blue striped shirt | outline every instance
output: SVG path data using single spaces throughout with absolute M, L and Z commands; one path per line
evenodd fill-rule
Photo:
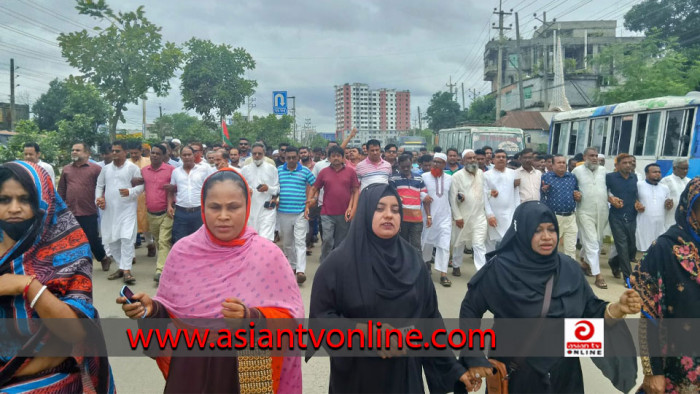
M 307 183 L 310 187 L 315 181 L 315 177 L 309 169 L 299 163 L 294 171 L 290 171 L 286 163 L 278 168 L 279 181 L 280 185 L 280 194 L 278 212 L 283 213 L 297 214 L 305 211 L 306 195 L 306 189 Z

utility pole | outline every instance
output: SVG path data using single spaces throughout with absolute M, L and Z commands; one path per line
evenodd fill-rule
M 504 16 L 512 14 L 512 8 L 510 12 L 504 12 L 502 9 L 502 0 L 499 0 L 499 9 L 494 8 L 494 14 L 499 16 L 499 22 L 498 27 L 493 26 L 492 28 L 499 30 L 498 57 L 497 66 L 498 64 L 496 95 L 497 93 L 496 120 L 500 120 L 501 104 L 502 73 L 503 66 L 502 61 L 504 36 L 503 31 L 511 28 L 503 26 Z
M 452 84 L 451 79 L 451 75 L 450 77 L 450 82 L 447 84 L 446 85 L 450 90 L 450 94 L 453 96 L 451 97 L 454 101 L 454 96 L 453 89 L 456 85 L 457 84 Z
M 521 44 L 519 30 L 519 21 L 518 14 L 516 11 L 515 16 L 516 42 L 517 48 L 517 64 L 518 80 L 519 102 L 519 107 L 521 111 L 524 110 L 524 95 L 523 86 L 522 65 L 522 61 Z
M 10 83 L 11 87 L 10 92 L 10 131 L 14 131 L 15 119 L 15 73 L 14 60 L 12 57 L 10 60 Z
M 418 126 L 419 130 L 422 130 L 422 120 L 421 115 L 422 117 L 420 106 L 417 107 L 418 119 Z
M 160 117 L 164 116 L 162 114 L 162 106 L 160 102 L 159 105 L 159 117 Z
M 293 102 L 292 112 L 293 118 L 293 123 L 294 121 L 293 128 L 293 141 L 296 141 L 296 127 L 297 129 L 296 120 L 295 100 L 295 96 L 288 96 L 287 98 L 292 100 Z
M 256 105 L 255 102 L 256 102 L 256 98 L 253 96 L 248 96 L 247 101 L 247 108 L 248 110 L 247 115 L 247 119 L 250 123 L 250 118 L 252 109 L 257 106 Z
M 466 90 L 471 94 L 471 98 L 473 102 L 479 95 L 476 90 L 475 88 L 474 88 Z
M 546 31 L 556 22 L 556 18 L 554 18 L 551 23 L 547 23 L 546 12 L 543 12 L 542 19 L 538 18 L 536 13 L 532 15 L 536 19 L 542 22 L 542 33 L 540 33 L 546 37 L 540 37 L 543 43 L 543 61 L 544 65 L 543 74 L 543 94 L 544 98 L 543 103 L 543 109 L 547 110 L 549 106 L 548 101 L 548 71 L 549 67 L 548 65 L 549 53 L 547 41 L 546 36 Z
M 146 103 L 147 99 L 145 95 L 142 99 L 142 138 L 146 138 Z
M 461 86 L 462 104 L 462 108 L 465 109 L 466 109 L 465 102 L 465 95 L 464 88 L 464 84 L 462 81 Z

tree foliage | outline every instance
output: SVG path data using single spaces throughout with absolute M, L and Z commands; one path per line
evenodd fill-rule
M 188 143 L 194 141 L 199 141 L 205 144 L 220 143 L 221 140 L 219 132 L 211 128 L 197 117 L 182 112 L 180 113 L 164 115 L 155 120 L 151 130 L 158 135 L 160 140 L 164 140 L 168 136 L 179 139 L 184 143 Z
M 460 114 L 461 112 L 459 104 L 453 100 L 453 95 L 449 92 L 443 92 L 441 91 L 434 94 L 431 99 L 430 104 L 427 110 L 428 124 L 430 129 L 435 133 L 442 129 L 455 127 L 460 118 Z
M 249 53 L 243 48 L 233 48 L 225 44 L 217 45 L 208 40 L 192 38 L 185 45 L 187 49 L 186 61 L 181 78 L 181 90 L 184 108 L 193 110 L 203 117 L 205 121 L 217 123 L 222 119 L 234 113 L 244 101 L 246 97 L 254 93 L 254 89 L 257 85 L 257 81 L 244 79 L 245 71 L 255 69 L 255 62 Z
M 615 74 L 611 77 L 615 87 L 598 94 L 597 101 L 602 104 L 607 104 L 670 95 L 684 95 L 700 86 L 700 61 L 688 58 L 687 54 L 679 46 L 674 38 L 664 39 L 655 34 L 638 43 L 623 45 L 616 45 L 605 48 L 593 61 L 605 69 L 612 69 L 611 65 L 615 66 Z M 619 80 L 614 75 L 620 76 Z
M 167 95 L 174 72 L 179 65 L 182 53 L 176 45 L 170 42 L 163 43 L 160 27 L 153 24 L 146 18 L 143 6 L 138 7 L 134 12 L 116 13 L 102 0 L 77 0 L 76 8 L 80 14 L 111 21 L 111 25 L 104 29 L 95 26 L 96 33 L 92 34 L 85 30 L 59 35 L 58 40 L 63 56 L 71 66 L 76 67 L 83 75 L 82 77 L 92 82 L 111 107 L 109 118 L 111 138 L 115 139 L 117 123 L 124 120 L 123 114 L 127 104 L 134 104 L 150 90 L 159 96 Z
M 700 25 L 700 3 L 696 0 L 645 0 L 633 6 L 624 16 L 624 26 L 629 30 L 643 32 L 647 35 L 658 34 L 658 37 L 663 39 L 678 38 L 680 47 L 700 47 L 700 35 L 698 29 Z
M 68 94 L 68 90 L 64 81 L 59 81 L 57 78 L 50 82 L 48 91 L 41 95 L 37 100 L 32 107 L 32 111 L 37 125 L 39 129 L 48 130 L 57 130 L 56 123 L 63 118 L 62 113 Z
M 267 146 L 276 146 L 281 143 L 290 143 L 289 134 L 294 121 L 293 117 L 286 115 L 279 117 L 273 114 L 263 117 L 253 116 L 252 121 L 247 121 L 245 117 L 239 113 L 235 113 L 233 117 L 233 124 L 228 128 L 232 143 L 236 143 L 239 137 L 247 137 L 251 142 L 261 138 Z
M 19 159 L 23 160 L 23 148 L 25 143 L 34 142 L 40 146 L 42 155 L 42 160 L 55 165 L 60 162 L 62 155 L 70 155 L 70 151 L 61 153 L 59 147 L 57 133 L 52 131 L 47 131 L 41 132 L 36 122 L 32 120 L 22 120 L 17 123 L 15 130 L 18 134 L 9 139 L 8 146 L 0 148 L 0 161 L 5 162 Z
M 495 114 L 496 100 L 495 95 L 479 96 L 471 102 L 469 107 L 465 114 L 464 119 L 466 122 L 488 124 L 495 122 Z

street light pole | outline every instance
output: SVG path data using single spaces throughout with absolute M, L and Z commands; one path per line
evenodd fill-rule
M 288 99 L 291 99 L 293 102 L 292 113 L 293 111 L 293 123 L 294 121 L 293 128 L 293 140 L 296 141 L 296 119 L 295 100 L 295 96 L 288 96 Z

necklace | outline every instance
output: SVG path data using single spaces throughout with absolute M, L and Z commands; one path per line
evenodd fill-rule
M 436 178 L 435 177 L 436 196 L 438 197 L 442 197 L 444 193 L 444 176 L 440 176 L 440 182 L 438 186 L 438 179 Z

